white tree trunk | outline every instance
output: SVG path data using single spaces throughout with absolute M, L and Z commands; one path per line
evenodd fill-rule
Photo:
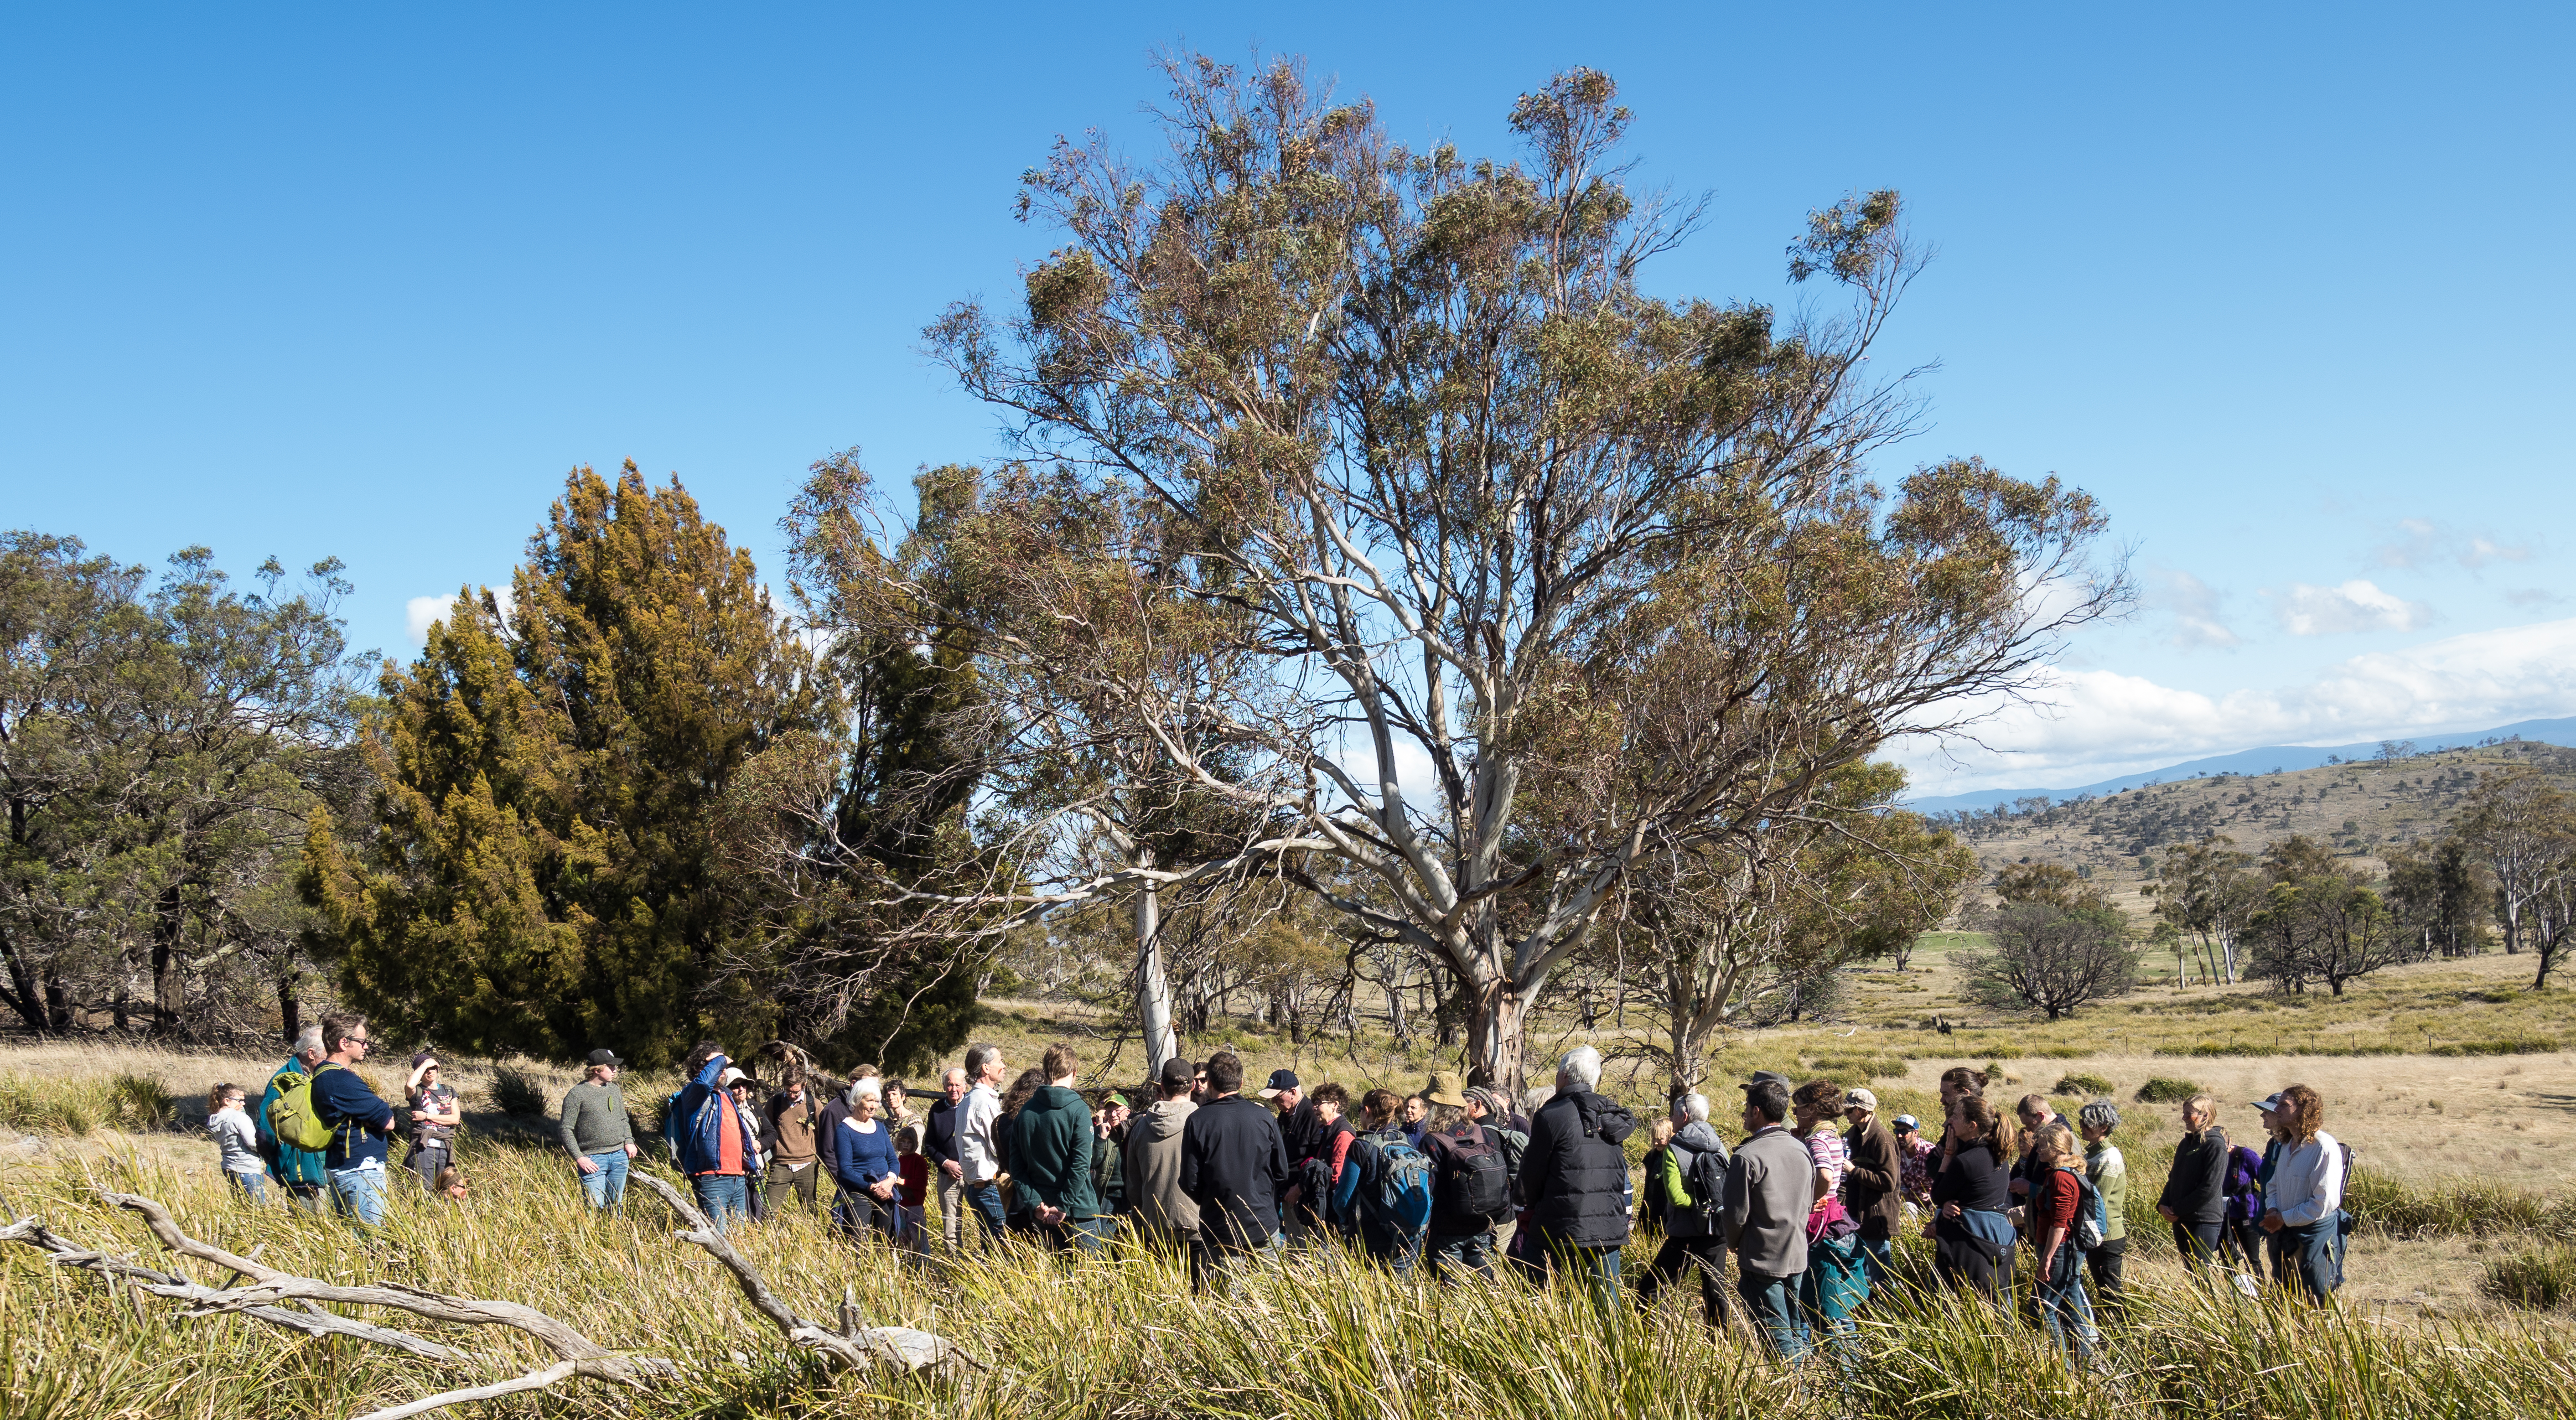
M 1172 1025 L 1173 1011 L 1160 943 L 1158 892 L 1150 880 L 1139 887 L 1134 904 L 1134 924 L 1138 947 L 1136 982 L 1138 1019 L 1147 1057 L 1149 1077 L 1158 1079 L 1165 1063 L 1179 1055 L 1179 1045 Z M 1135 853 L 1137 867 L 1153 867 L 1153 849 L 1140 846 Z

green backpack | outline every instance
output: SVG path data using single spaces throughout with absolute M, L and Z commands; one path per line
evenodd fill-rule
M 347 1068 L 328 1061 L 319 1063 L 310 1074 L 292 1070 L 282 1070 L 269 1082 L 279 1092 L 267 1111 L 271 1131 L 283 1145 L 307 1152 L 325 1151 L 337 1132 L 320 1118 L 312 1095 L 312 1084 L 323 1071 Z

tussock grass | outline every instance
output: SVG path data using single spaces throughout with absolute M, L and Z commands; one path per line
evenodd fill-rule
M 2064 1075 L 2051 1090 L 2052 1096 L 2081 1098 L 2109 1096 L 2116 1091 L 2116 1084 L 2103 1076 L 2078 1072 Z
M 0 1124 L 23 1132 L 79 1136 L 104 1126 L 136 1131 L 167 1128 L 179 1121 L 179 1102 L 165 1085 L 151 1076 L 122 1072 L 103 1077 L 72 1077 L 13 1074 L 0 1077 Z M 195 1112 L 202 1116 L 202 1103 Z
M 2556 1310 L 2576 1306 L 2576 1243 L 2560 1242 L 2488 1261 L 2481 1284 L 2486 1293 L 2508 1303 L 2537 1310 Z
M 1605 1324 L 1581 1291 L 1506 1284 L 1442 1289 L 1396 1279 L 1332 1252 L 1246 1270 L 1221 1294 L 1194 1299 L 1184 1266 L 1144 1252 L 1084 1263 L 1019 1251 L 955 1267 L 854 1250 L 806 1214 L 736 1230 L 736 1241 L 799 1310 L 829 1316 L 848 1283 L 870 1322 L 918 1325 L 958 1340 L 987 1367 L 943 1382 L 839 1377 L 781 1349 L 702 1253 L 670 1240 L 660 1206 L 636 1199 L 623 1217 L 591 1217 L 561 1159 L 468 1141 L 464 1162 L 476 1195 L 461 1206 L 399 1190 L 384 1235 L 368 1240 L 338 1222 L 233 1203 L 210 1172 L 174 1172 L 124 1161 L 0 1173 L 0 1212 L 40 1215 L 68 1237 L 216 1277 L 151 1252 L 134 1221 L 94 1197 L 101 1185 L 159 1196 L 199 1235 L 308 1275 L 389 1281 L 531 1302 L 607 1343 L 678 1360 L 682 1380 L 646 1395 L 581 1387 L 461 1412 L 481 1417 L 1117 1417 L 1121 1420 L 1558 1420 L 1594 1416 L 1799 1420 L 2027 1416 L 2523 1416 L 2558 1413 L 2576 1386 L 2576 1334 L 2544 1323 L 2387 1324 L 2268 1297 L 2252 1304 L 2195 1289 L 2163 1263 L 2133 1268 L 2134 1314 L 2112 1327 L 2100 1370 L 2070 1368 L 2035 1327 L 1954 1295 L 1886 1296 L 1865 1314 L 1848 1380 L 1824 1363 L 1793 1370 L 1700 1324 L 1694 1296 Z M 235 1318 L 178 1320 L 173 1307 L 45 1266 L 31 1250 L 0 1249 L 0 1413 L 64 1419 L 346 1415 L 542 1363 L 521 1337 L 414 1326 L 492 1357 L 484 1370 L 435 1368 L 352 1344 L 315 1342 Z
M 544 1083 L 525 1070 L 511 1065 L 495 1068 L 488 1093 L 492 1106 L 502 1113 L 517 1117 L 539 1117 L 551 1112 L 554 1104 Z

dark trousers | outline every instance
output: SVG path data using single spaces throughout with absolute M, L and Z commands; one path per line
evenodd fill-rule
M 433 1189 L 440 1171 L 453 1161 L 448 1144 L 442 1141 L 434 1144 L 415 1145 L 406 1157 L 405 1164 L 425 1190 Z
M 872 1232 L 891 1237 L 896 1227 L 896 1204 L 879 1200 L 869 1193 L 845 1191 L 838 1193 L 833 1208 L 833 1219 L 840 1230 L 855 1241 Z
M 1639 1307 L 1650 1307 L 1663 1288 L 1681 1285 L 1692 1273 L 1696 1273 L 1708 1325 L 1721 1325 L 1726 1308 L 1724 1279 L 1726 1246 L 1723 1237 L 1711 1235 L 1696 1237 L 1668 1237 L 1654 1259 L 1637 1279 L 1636 1290 Z
M 2101 1310 L 2108 1310 L 2117 1306 L 2124 1297 L 2122 1274 L 2127 1240 L 2125 1236 L 2117 1239 L 2108 1239 L 2085 1255 Z
M 1808 1348 L 1809 1334 L 1797 1300 L 1802 1276 L 1775 1278 L 1739 1269 L 1737 1291 L 1751 1321 L 1778 1354 L 1793 1361 L 1803 1356 Z
M 2217 1252 L 2224 1227 L 2222 1222 L 2192 1223 L 2177 1221 L 2172 1224 L 2175 1243 L 2187 1266 L 2196 1271 L 2201 1269 Z
M 2231 1220 L 2222 1225 L 2220 1252 L 2223 1257 L 2239 1266 L 2259 1280 L 2265 1275 L 2265 1255 L 2270 1251 L 2268 1235 L 2262 1230 L 2258 1216 L 2254 1219 L 2239 1221 Z
M 2014 1264 L 2013 1250 L 2007 1248 L 2000 1257 L 1990 1256 L 1981 1243 L 1973 1237 L 1963 1233 L 1957 1237 L 1936 1236 L 1935 1261 L 1936 1274 L 1945 1285 L 1954 1289 L 1972 1289 L 1991 1299 L 2000 1300 L 2009 1287 Z
M 2320 1222 L 2302 1227 L 2286 1227 L 2272 1236 L 2278 1240 L 2275 1277 L 2279 1282 L 2294 1282 L 2310 1300 L 2324 1304 L 2341 1281 L 2338 1257 L 2339 1231 L 2338 1219 L 2331 1215 Z
M 987 1180 L 982 1184 L 970 1183 L 965 1186 L 963 1195 L 967 1205 L 981 1222 L 987 1245 L 999 1245 L 1009 1234 L 1009 1223 L 1002 1206 L 1000 1186 Z
M 1422 1248 L 1422 1260 L 1435 1280 L 1444 1283 L 1462 1280 L 1464 1274 L 1471 1273 L 1487 1281 L 1495 1280 L 1495 1271 L 1492 1262 L 1492 1233 L 1488 1231 L 1468 1234 L 1428 1233 Z

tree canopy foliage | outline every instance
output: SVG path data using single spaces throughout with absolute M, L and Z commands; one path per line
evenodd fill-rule
M 644 1065 L 671 1062 L 717 1023 L 766 1028 L 778 1007 L 740 977 L 727 998 L 702 992 L 737 928 L 714 851 L 713 828 L 726 791 L 752 756 L 790 736 L 830 734 L 837 700 L 795 630 L 774 613 L 747 554 L 731 546 L 677 482 L 655 490 L 629 462 L 614 482 L 576 469 L 513 578 L 507 607 L 489 591 L 462 591 L 410 668 L 387 662 L 361 744 L 376 781 L 372 806 L 347 843 L 318 817 L 307 840 L 308 891 L 345 942 L 343 985 L 355 1002 L 397 1024 L 468 1050 L 570 1059 L 603 1044 Z
M 141 1016 L 158 1035 L 207 1038 L 253 1030 L 274 1008 L 292 1023 L 311 967 L 306 917 L 278 869 L 293 857 L 307 818 L 331 795 L 347 796 L 354 776 L 346 747 L 351 666 L 335 605 L 348 589 L 336 560 L 317 564 L 295 592 L 274 558 L 258 569 L 258 591 L 237 591 L 202 546 L 177 553 L 157 583 L 142 568 L 91 555 L 77 539 L 22 531 L 0 534 L 0 957 L 0 1002 L 30 1030 L 68 1029 L 75 1010 L 109 1014 L 120 1027 Z
M 1606 75 L 1574 69 L 1514 106 L 1525 163 L 1393 144 L 1365 104 L 1335 104 L 1291 62 L 1247 70 L 1187 57 L 1172 62 L 1166 160 L 1132 164 L 1100 141 L 1062 144 L 1025 186 L 1022 210 L 1063 237 L 1007 319 L 961 302 L 929 334 L 969 390 L 1013 412 L 1026 449 L 1087 499 L 1150 503 L 1156 536 L 1113 544 L 1081 575 L 1022 579 L 1028 618 L 1068 625 L 1178 619 L 1254 674 L 1167 677 L 1156 662 L 1103 665 L 1100 705 L 1179 777 L 1263 824 L 1254 852 L 1335 860 L 1348 872 L 1305 879 L 1362 931 L 1403 939 L 1452 978 L 1468 1002 L 1468 1064 L 1476 1078 L 1517 1084 L 1525 1014 L 1642 862 L 1799 816 L 1833 776 L 1907 733 L 1937 733 L 2046 658 L 2059 632 L 2118 605 L 2126 583 L 2084 561 L 2104 519 L 2083 494 L 1953 458 L 1880 487 L 1866 460 L 1910 425 L 1903 386 L 1865 379 L 1865 357 L 1917 266 L 1889 192 L 1819 210 L 1793 249 L 1792 276 L 1827 279 L 1850 300 L 1844 315 L 1788 321 L 1762 305 L 1648 297 L 1638 270 L 1687 235 L 1696 213 L 1635 198 L 1616 154 L 1630 120 Z M 1224 745 L 1242 772 L 1213 774 L 1197 746 Z M 1103 594 L 1128 584 L 1169 592 L 1158 602 Z

